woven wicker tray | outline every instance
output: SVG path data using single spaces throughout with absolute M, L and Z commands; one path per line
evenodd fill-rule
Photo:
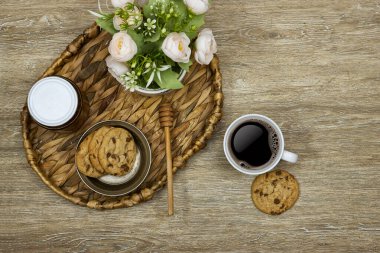
M 221 76 L 217 57 L 215 57 L 209 66 L 193 65 L 184 80 L 185 85 L 183 89 L 171 92 L 162 96 L 151 98 L 128 92 L 108 73 L 104 60 L 108 54 L 107 44 L 112 37 L 94 24 L 88 28 L 70 44 L 57 60 L 49 67 L 40 78 L 52 75 L 60 75 L 73 80 L 88 97 L 90 102 L 90 116 L 82 128 L 75 132 L 63 134 L 41 128 L 32 121 L 26 106 L 21 113 L 21 120 L 24 146 L 28 162 L 34 171 L 39 175 L 43 182 L 59 195 L 78 205 L 99 209 L 108 209 L 132 206 L 152 198 L 155 192 L 159 190 L 166 184 L 166 169 L 164 136 L 158 120 L 158 107 L 163 99 L 171 101 L 175 114 L 175 120 L 172 132 L 173 172 L 184 166 L 187 160 L 204 146 L 213 133 L 216 123 L 220 120 L 223 98 L 221 83 Z M 151 171 L 143 184 L 132 194 L 120 197 L 107 197 L 94 192 L 84 185 L 77 174 L 74 159 L 75 146 L 79 138 L 84 131 L 97 122 L 110 119 L 123 120 L 134 124 L 144 132 L 151 145 L 153 157 Z

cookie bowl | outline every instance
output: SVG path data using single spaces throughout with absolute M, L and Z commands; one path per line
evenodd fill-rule
M 152 158 L 150 146 L 146 137 L 137 127 L 127 122 L 116 120 L 110 120 L 106 121 L 103 121 L 96 124 L 91 127 L 83 134 L 79 140 L 75 151 L 78 152 L 80 144 L 93 132 L 101 128 L 106 126 L 126 129 L 132 136 L 136 145 L 136 157 L 132 168 L 126 175 L 120 176 L 105 175 L 98 178 L 90 177 L 84 174 L 77 168 L 77 173 L 84 184 L 92 190 L 100 194 L 108 196 L 121 196 L 132 192 L 138 188 L 144 181 L 149 172 Z M 76 162 L 77 165 L 77 157 Z

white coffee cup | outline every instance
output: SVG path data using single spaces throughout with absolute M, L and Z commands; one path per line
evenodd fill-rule
M 296 163 L 298 158 L 297 154 L 287 151 L 283 148 L 285 147 L 284 138 L 281 130 L 277 124 L 272 120 L 265 116 L 257 114 L 247 114 L 249 115 L 244 115 L 235 120 L 228 128 L 225 134 L 224 139 L 224 151 L 228 161 L 235 169 L 243 173 L 250 175 L 257 175 L 265 173 L 270 171 L 274 169 L 280 161 L 281 159 L 291 163 Z M 251 165 L 244 161 L 241 161 L 233 154 L 232 149 L 231 140 L 234 133 L 237 128 L 243 124 L 247 123 L 249 122 L 256 122 L 261 123 L 270 127 L 274 131 L 278 138 L 277 151 L 273 159 L 270 160 L 266 163 L 258 167 L 251 166 Z

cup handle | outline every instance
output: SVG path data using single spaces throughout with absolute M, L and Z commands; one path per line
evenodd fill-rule
M 281 159 L 291 163 L 296 163 L 298 159 L 298 155 L 294 153 L 284 150 L 283 154 L 281 158 Z

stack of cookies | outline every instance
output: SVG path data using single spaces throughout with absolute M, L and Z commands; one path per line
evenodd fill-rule
M 105 175 L 122 176 L 127 174 L 132 170 L 136 157 L 137 150 L 136 145 L 132 136 L 126 129 L 122 128 L 104 126 L 91 133 L 80 144 L 76 156 L 77 167 L 81 173 L 89 177 L 98 178 Z

